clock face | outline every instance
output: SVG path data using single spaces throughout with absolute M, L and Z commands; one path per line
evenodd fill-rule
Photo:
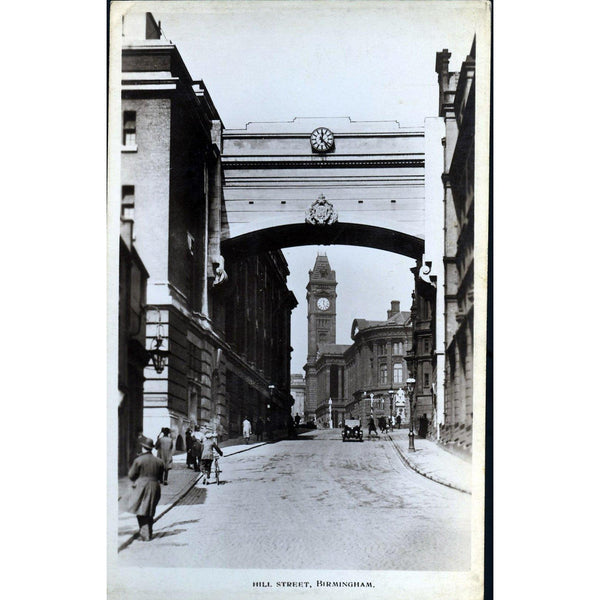
M 323 297 L 319 298 L 317 302 L 317 306 L 320 310 L 324 311 L 328 309 L 330 305 L 330 303 L 328 299 Z
M 310 141 L 313 149 L 318 152 L 326 152 L 330 151 L 333 147 L 334 143 L 334 139 L 333 134 L 328 128 L 321 127 L 314 130 L 311 135 Z

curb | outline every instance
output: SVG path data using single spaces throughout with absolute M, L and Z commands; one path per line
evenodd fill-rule
M 472 495 L 472 492 L 461 487 L 447 482 L 429 474 L 421 470 L 409 460 L 393 439 L 387 434 L 388 439 L 391 443 L 405 466 L 409 468 L 418 474 L 434 482 L 468 495 Z
M 153 523 L 155 523 L 163 516 L 179 503 L 195 486 L 203 474 L 200 474 L 194 478 L 192 482 L 182 494 L 162 511 L 159 515 L 154 518 Z M 272 442 L 266 441 L 259 444 L 255 444 L 250 447 L 227 454 L 223 453 L 223 458 L 249 451 L 255 448 L 269 444 Z M 129 538 L 120 544 L 117 549 L 117 553 L 129 546 L 133 541 L 139 537 L 139 532 L 136 532 Z

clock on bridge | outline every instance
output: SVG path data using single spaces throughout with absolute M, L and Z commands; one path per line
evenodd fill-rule
M 319 127 L 312 132 L 310 139 L 312 149 L 317 152 L 324 153 L 331 151 L 334 146 L 334 137 L 332 131 L 324 127 Z

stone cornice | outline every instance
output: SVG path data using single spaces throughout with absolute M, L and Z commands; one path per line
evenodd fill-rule
M 263 140 L 268 138 L 283 139 L 305 139 L 310 136 L 310 132 L 247 132 L 243 130 L 224 130 L 224 138 L 230 141 L 238 138 L 247 139 L 256 139 Z M 424 131 L 419 131 L 418 130 L 405 132 L 335 132 L 335 138 L 393 138 L 416 137 L 424 137 Z
M 223 167 L 230 170 L 253 169 L 295 169 L 299 168 L 316 169 L 339 168 L 424 168 L 425 163 L 424 159 L 387 159 L 381 160 L 373 159 L 335 160 L 335 158 L 328 158 L 325 160 L 309 160 L 305 159 L 283 160 L 250 160 L 246 161 L 238 159 L 233 159 L 227 156 L 222 157 Z

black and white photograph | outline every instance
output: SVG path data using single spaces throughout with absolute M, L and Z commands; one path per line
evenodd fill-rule
M 486 1 L 219 1 L 111 2 L 109 15 L 108 100 L 108 598 L 283 598 L 466 599 L 483 598 L 486 473 L 489 170 L 491 7 Z

